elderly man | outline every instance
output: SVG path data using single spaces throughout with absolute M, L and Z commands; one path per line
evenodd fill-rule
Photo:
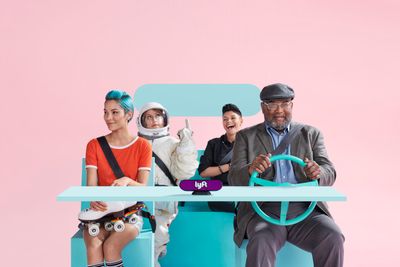
M 231 168 L 228 178 L 229 184 L 235 186 L 243 186 L 248 185 L 250 175 L 255 171 L 259 173 L 261 178 L 278 182 L 300 183 L 317 180 L 320 186 L 331 186 L 335 182 L 336 172 L 328 157 L 321 132 L 312 126 L 305 125 L 291 121 L 292 117 L 293 101 L 295 95 L 293 89 L 283 84 L 273 84 L 263 88 L 260 94 L 261 106 L 264 117 L 264 122 L 241 131 L 237 134 L 234 149 Z M 236 244 L 240 246 L 244 238 L 248 238 L 246 267 L 271 267 L 275 265 L 276 254 L 287 241 L 313 254 L 314 267 L 336 267 L 343 266 L 343 247 L 344 237 L 339 228 L 333 220 L 325 203 L 319 202 L 313 212 L 304 220 L 296 224 L 288 226 L 280 226 L 269 223 L 256 214 L 249 202 L 241 202 L 238 206 L 238 211 L 236 221 L 237 225 L 234 238 Z M 308 164 L 303 168 L 288 161 L 279 160 L 272 164 L 269 160 L 270 154 L 290 154 L 303 159 Z M 287 216 L 288 219 L 296 217 L 304 212 L 308 208 L 308 203 L 296 202 L 290 204 Z M 280 213 L 280 203 L 273 202 L 260 205 L 263 211 L 273 217 L 278 217 Z M 278 145 L 282 142 L 287 145 Z M 286 141 L 282 141 L 287 136 Z

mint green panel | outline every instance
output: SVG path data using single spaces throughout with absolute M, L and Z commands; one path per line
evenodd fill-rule
M 249 116 L 257 114 L 260 110 L 260 103 L 259 96 L 260 90 L 256 86 L 249 84 L 146 84 L 137 89 L 134 96 L 134 104 L 135 108 L 140 109 L 146 102 L 159 102 L 166 108 L 171 116 L 197 117 L 198 116 L 204 117 L 209 116 L 221 116 L 221 111 L 223 104 L 232 103 L 238 106 L 242 112 L 242 116 Z
M 235 266 L 235 245 L 233 239 L 233 235 L 234 231 L 233 226 L 233 213 L 217 212 L 210 212 L 205 201 L 196 206 L 197 203 L 188 203 L 184 208 L 180 207 L 177 218 L 173 221 L 170 227 L 170 242 L 167 248 L 167 255 L 159 261 L 162 267 L 230 267 Z

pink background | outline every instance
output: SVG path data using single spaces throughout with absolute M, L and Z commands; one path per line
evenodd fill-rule
M 398 173 L 399 155 L 399 110 L 400 4 L 396 1 L 272 1 L 51 1 L 15 1 L 1 1 L 0 22 L 1 154 L 1 192 L 0 196 L 2 240 L 0 249 L 2 266 L 16 262 L 16 266 L 69 266 L 69 240 L 76 229 L 79 204 L 56 202 L 56 195 L 68 187 L 80 183 L 80 161 L 89 139 L 107 132 L 102 116 L 103 97 L 110 88 L 119 88 L 132 92 L 141 85 L 148 83 L 250 83 L 260 87 L 273 82 L 285 82 L 296 89 L 294 119 L 317 126 L 324 132 L 328 151 L 338 171 L 337 189 L 348 196 L 348 201 L 330 203 L 334 217 L 346 235 L 345 266 L 398 266 L 399 217 L 398 213 L 400 177 Z M 194 129 L 198 148 L 204 148 L 207 140 L 223 133 L 222 127 L 204 127 L 205 119 L 193 118 L 191 124 Z M 262 120 L 260 113 L 245 120 L 245 128 Z M 174 133 L 185 124 L 183 118 L 176 118 L 172 121 Z M 210 125 L 220 126 L 220 118 L 207 119 Z

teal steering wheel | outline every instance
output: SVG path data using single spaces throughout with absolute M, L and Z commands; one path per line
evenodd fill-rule
M 260 216 L 265 220 L 273 224 L 285 226 L 295 224 L 305 219 L 314 209 L 317 203 L 316 201 L 310 203 L 310 204 L 306 211 L 300 215 L 294 218 L 290 219 L 286 219 L 289 205 L 289 202 L 281 202 L 280 219 L 276 219 L 271 217 L 263 212 L 260 208 L 257 202 L 253 201 L 255 202 L 251 202 L 253 208 L 259 216 Z M 283 187 L 296 186 L 318 186 L 318 182 L 316 180 L 309 182 L 297 184 L 283 183 L 278 183 L 263 179 L 257 178 L 258 172 L 254 171 L 251 176 L 249 182 L 249 186 L 261 185 L 264 186 L 279 186 Z M 289 160 L 294 162 L 305 168 L 306 164 L 302 159 L 294 156 L 288 155 L 279 154 L 281 155 L 275 155 L 270 157 L 270 161 L 271 163 L 277 160 Z

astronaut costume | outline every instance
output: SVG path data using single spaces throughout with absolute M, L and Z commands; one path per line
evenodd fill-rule
M 137 120 L 137 124 L 139 132 L 139 136 L 146 138 L 152 145 L 153 152 L 162 160 L 169 170 L 176 183 L 179 184 L 179 181 L 191 178 L 195 173 L 198 166 L 197 155 L 197 151 L 192 136 L 192 131 L 186 127 L 178 131 L 179 139 L 169 136 L 169 126 L 167 110 L 160 104 L 155 102 L 151 102 L 146 104 L 141 108 Z M 155 202 L 155 216 L 157 225 L 155 235 L 155 266 L 161 266 L 158 262 L 158 257 L 166 255 L 166 246 L 169 241 L 169 226 L 178 214 L 178 202 Z M 163 115 L 164 123 L 164 127 L 151 129 L 144 127 L 145 121 L 143 114 L 147 111 L 152 109 L 161 110 Z M 168 177 L 156 163 L 155 170 L 155 185 L 173 186 L 173 185 Z

